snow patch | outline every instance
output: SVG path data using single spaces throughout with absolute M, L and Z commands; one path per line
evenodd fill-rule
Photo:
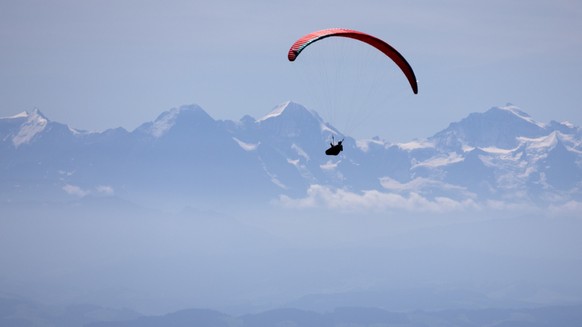
M 27 118 L 29 115 L 30 114 L 26 111 L 24 111 L 20 113 L 12 116 L 4 117 L 0 117 L 0 119 L 12 119 Z
M 287 186 L 278 179 L 276 174 L 270 172 L 264 161 L 260 158 L 259 159 L 260 161 L 264 172 L 265 172 L 270 179 L 271 182 L 282 189 L 285 190 L 287 189 Z
M 433 157 L 425 161 L 416 164 L 412 168 L 422 167 L 426 167 L 435 168 L 444 166 L 463 161 L 464 157 L 454 152 L 450 152 L 450 153 L 438 156 Z
M 287 186 L 280 181 L 280 180 L 273 176 L 270 176 L 270 181 L 274 184 L 282 189 L 287 189 Z
M 296 151 L 296 152 L 299 156 L 304 158 L 307 161 L 311 160 L 310 159 L 309 155 L 299 146 L 297 144 L 293 143 L 291 147 L 292 149 Z
M 371 144 L 375 144 L 380 146 L 385 147 L 386 144 L 382 141 L 378 139 L 367 139 L 363 140 L 357 140 L 356 143 L 356 147 L 362 151 L 364 152 L 368 152 Z
M 462 151 L 465 152 L 470 152 L 474 150 L 476 148 L 468 145 L 462 145 Z
M 291 102 L 292 101 L 287 101 L 274 108 L 270 113 L 257 120 L 257 122 L 261 122 L 266 120 L 272 118 L 276 117 L 282 114 L 287 107 L 288 107 Z
M 566 127 L 571 129 L 575 129 L 576 127 L 576 125 L 569 121 L 563 121 L 561 122 L 560 123 L 560 124 Z
M 484 148 L 479 148 L 483 151 L 490 154 L 505 155 L 506 155 L 510 154 L 516 150 L 517 149 L 505 149 L 494 147 L 486 147 Z
M 88 134 L 88 132 L 83 131 L 72 128 L 68 126 L 67 127 L 68 129 L 72 134 L 77 135 Z
M 300 165 L 300 159 L 294 159 L 296 160 L 288 159 L 287 158 L 287 162 L 291 164 L 296 167 L 299 167 Z
M 233 137 L 233 140 L 244 150 L 248 152 L 256 150 L 260 144 L 260 142 L 256 144 L 248 143 L 242 141 L 235 137 Z
M 174 108 L 169 111 L 164 113 L 154 121 L 151 127 L 150 132 L 153 137 L 158 138 L 164 135 L 167 131 L 171 129 L 173 125 L 174 125 L 179 113 L 179 108 Z
M 320 124 L 320 129 L 322 133 L 326 133 L 325 132 L 329 133 L 333 135 L 338 135 L 338 133 L 334 130 L 327 125 L 329 124 L 323 123 Z
M 572 137 L 568 135 L 565 135 L 557 131 L 554 131 L 548 135 L 537 138 L 518 137 L 518 140 L 527 144 L 528 148 L 535 149 L 553 148 L 558 142 L 560 140 L 568 141 L 572 142 Z
M 20 145 L 29 143 L 34 137 L 45 129 L 49 121 L 36 109 L 32 114 L 27 115 L 28 119 L 21 127 L 16 135 L 12 138 L 12 142 L 15 147 L 19 147 Z
M 536 125 L 541 128 L 545 128 L 547 126 L 544 124 L 536 121 L 532 118 L 527 113 L 523 112 L 520 108 L 516 106 L 511 104 L 507 104 L 506 106 L 496 107 L 500 109 L 508 111 L 520 118 L 532 124 Z
M 422 149 L 433 148 L 435 147 L 434 143 L 431 142 L 426 140 L 416 140 L 409 142 L 405 143 L 401 143 L 397 144 L 398 147 L 404 150 L 408 151 Z

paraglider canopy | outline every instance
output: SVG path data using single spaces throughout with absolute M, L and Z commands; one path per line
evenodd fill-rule
M 406 76 L 414 93 L 418 94 L 418 87 L 415 75 L 410 65 L 402 55 L 394 48 L 384 41 L 368 34 L 354 30 L 338 28 L 333 28 L 313 32 L 306 35 L 297 40 L 290 48 L 288 54 L 289 61 L 294 61 L 305 48 L 311 44 L 327 37 L 343 37 L 355 39 L 371 45 L 393 60 Z

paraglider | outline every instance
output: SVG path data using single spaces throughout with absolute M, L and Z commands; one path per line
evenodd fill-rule
M 418 86 L 415 74 L 412 68 L 405 58 L 393 47 L 384 41 L 374 36 L 355 30 L 339 28 L 331 28 L 317 31 L 307 34 L 295 41 L 288 52 L 288 60 L 292 62 L 296 60 L 301 53 L 309 46 L 323 39 L 331 37 L 339 37 L 352 39 L 360 41 L 374 47 L 395 63 L 406 77 L 414 94 L 418 94 Z M 342 140 L 336 144 L 330 143 L 331 147 L 325 151 L 326 155 L 330 155 L 337 156 L 343 149 Z
M 339 155 L 340 152 L 343 151 L 343 144 L 342 146 L 343 139 L 336 144 L 334 144 L 334 139 L 332 135 L 332 141 L 330 144 L 330 148 L 325 151 L 326 155 L 331 155 L 335 156 Z

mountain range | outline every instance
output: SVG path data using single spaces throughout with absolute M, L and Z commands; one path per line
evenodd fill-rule
M 513 326 L 578 326 L 582 315 L 580 305 L 509 309 L 501 308 L 494 308 L 475 310 L 462 309 L 433 311 L 394 312 L 372 307 L 343 307 L 325 312 L 319 312 L 290 308 L 276 309 L 263 312 L 236 316 L 209 309 L 188 309 L 157 316 L 142 316 L 129 310 L 116 310 L 90 305 L 78 305 L 59 310 L 21 299 L 0 298 L 0 322 L 4 326 L 61 326 L 74 327 L 78 326 L 97 327 L 167 326 L 248 327 L 294 326 L 317 327 L 353 326 L 361 327 L 384 326 Z
M 49 119 L 38 110 L 0 119 L 0 193 L 3 202 L 32 201 L 60 201 L 89 196 L 111 196 L 152 205 L 219 205 L 227 201 L 233 204 L 273 202 L 291 207 L 324 207 L 342 210 L 448 210 L 489 207 L 496 208 L 521 207 L 537 208 L 577 206 L 582 199 L 582 129 L 567 122 L 539 123 L 519 108 L 510 104 L 471 114 L 430 137 L 403 143 L 393 143 L 377 138 L 358 140 L 346 135 L 324 120 L 314 111 L 290 101 L 278 106 L 262 118 L 256 119 L 247 115 L 238 121 L 214 119 L 198 105 L 189 105 L 169 110 L 132 131 L 118 128 L 97 132 L 82 131 Z M 332 138 L 344 140 L 344 152 L 335 158 L 323 154 Z

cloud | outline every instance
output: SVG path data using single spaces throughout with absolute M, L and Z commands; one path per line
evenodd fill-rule
M 417 178 L 405 183 L 401 183 L 396 180 L 389 177 L 380 177 L 380 183 L 382 187 L 390 191 L 401 192 L 416 192 L 420 193 L 424 189 L 439 189 L 444 190 L 450 192 L 455 192 L 462 195 L 466 197 L 474 197 L 475 195 L 467 191 L 465 187 L 450 184 L 439 181 L 421 177 Z
M 93 190 L 88 189 L 84 189 L 78 186 L 70 184 L 65 184 L 62 188 L 67 194 L 79 197 L 84 197 L 91 194 L 110 196 L 114 194 L 114 190 L 111 186 L 103 185 L 98 186 Z
M 582 211 L 582 202 L 580 202 L 572 200 L 562 204 L 558 205 L 550 205 L 549 208 L 549 212 L 554 215 L 572 215 L 579 216 Z
M 96 189 L 97 193 L 99 193 L 105 195 L 113 195 L 114 193 L 114 191 L 112 187 L 110 186 L 105 186 L 101 185 L 103 186 L 97 186 Z
M 328 186 L 316 184 L 309 187 L 306 196 L 295 198 L 285 195 L 280 195 L 276 203 L 284 207 L 297 209 L 324 208 L 341 212 L 372 212 L 403 211 L 417 213 L 445 213 L 469 211 L 530 214 L 543 214 L 551 216 L 578 216 L 582 209 L 582 202 L 572 200 L 558 204 L 552 204 L 543 209 L 528 200 L 508 201 L 491 199 L 479 201 L 474 194 L 453 185 L 448 185 L 455 199 L 448 196 L 438 196 L 430 197 L 423 194 L 421 186 L 434 185 L 430 181 L 422 179 L 415 180 L 408 183 L 399 183 L 390 179 L 382 179 L 382 185 L 387 189 L 383 191 L 371 190 L 355 192 L 342 188 L 335 188 Z
M 357 193 L 344 189 L 335 189 L 327 186 L 319 185 L 311 185 L 309 188 L 305 197 L 295 199 L 285 195 L 279 196 L 279 203 L 285 207 L 294 208 L 326 208 L 334 210 L 349 212 L 400 210 L 416 212 L 428 212 L 439 213 L 455 211 L 461 211 L 467 209 L 478 209 L 479 205 L 473 199 L 468 199 L 460 201 L 445 197 L 436 197 L 433 199 L 426 198 L 417 193 L 412 192 L 406 195 L 387 192 L 382 192 L 375 190 L 369 190 Z
M 68 184 L 66 184 L 62 189 L 68 194 L 80 197 L 84 197 L 90 193 L 90 192 L 79 187 L 74 185 Z
M 442 202 L 443 199 L 448 199 L 457 203 L 476 203 L 472 201 L 477 199 L 477 194 L 471 192 L 464 187 L 426 178 L 419 177 L 407 182 L 403 183 L 388 177 L 380 178 L 380 183 L 386 192 L 399 194 L 406 198 L 409 198 L 417 196 L 428 199 L 433 199 L 426 201 L 433 202 Z

